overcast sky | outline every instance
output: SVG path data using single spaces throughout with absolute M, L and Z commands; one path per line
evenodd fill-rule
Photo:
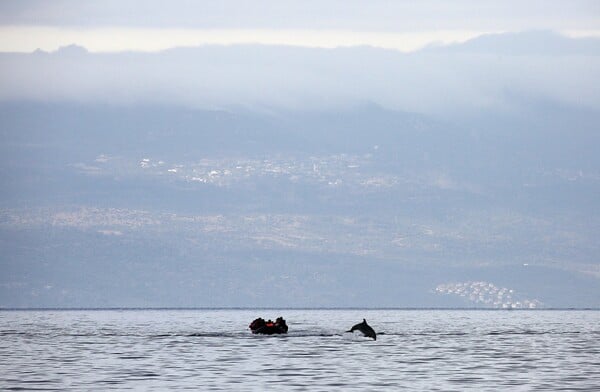
M 590 35 L 600 37 L 600 1 L 323 1 L 146 1 L 116 1 L 89 2 L 65 1 L 0 1 L 0 52 L 52 51 L 72 43 L 85 47 L 89 52 L 156 51 L 182 46 L 196 49 L 153 53 L 86 53 L 80 50 L 62 51 L 50 56 L 9 54 L 0 54 L 0 101 L 25 100 L 127 103 L 158 102 L 205 108 L 240 106 L 268 108 L 319 109 L 373 102 L 388 108 L 428 113 L 478 113 L 481 109 L 518 110 L 524 101 L 555 102 L 597 110 L 600 104 L 599 79 L 600 45 L 598 40 L 567 39 L 548 30 L 572 36 Z M 461 46 L 414 51 L 430 44 L 464 42 L 485 33 L 516 33 L 488 36 Z M 208 44 L 241 44 L 291 45 L 295 48 L 276 46 L 201 46 Z M 376 47 L 335 50 L 314 49 L 356 45 Z
M 596 1 L 416 1 L 288 1 L 284 0 L 258 1 L 227 0 L 223 1 L 135 1 L 111 0 L 99 2 L 33 0 L 29 1 L 0 1 L 0 51 L 32 51 L 38 48 L 50 50 L 73 43 L 84 46 L 91 51 L 109 51 L 132 50 L 154 51 L 179 46 L 192 46 L 208 44 L 261 43 L 316 47 L 327 47 L 365 45 L 408 51 L 418 49 L 433 42 L 443 43 L 462 42 L 484 33 L 513 31 L 554 30 L 569 35 L 600 35 L 600 2 Z

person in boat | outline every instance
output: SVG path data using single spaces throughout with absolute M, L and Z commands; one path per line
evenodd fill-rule
M 288 327 L 285 320 L 284 320 L 281 316 L 277 318 L 275 324 L 279 328 L 286 333 L 287 333 L 288 329 Z
M 262 318 L 260 317 L 256 319 L 249 325 L 249 327 L 253 332 L 265 326 L 266 324 L 265 320 Z

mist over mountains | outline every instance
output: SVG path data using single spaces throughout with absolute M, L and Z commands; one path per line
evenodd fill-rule
M 409 54 L 367 47 L 328 49 L 254 45 L 210 46 L 172 49 L 156 53 L 123 52 L 119 53 L 88 53 L 83 47 L 71 46 L 49 53 L 38 51 L 31 54 L 1 53 L 0 100 L 72 101 L 81 103 L 182 105 L 191 108 L 238 110 L 242 108 L 265 111 L 273 110 L 318 111 L 338 110 L 367 102 L 373 102 L 389 109 L 451 117 L 475 114 L 483 110 L 507 112 L 520 112 L 522 100 L 544 100 L 598 110 L 598 39 L 566 38 L 550 32 L 525 33 L 483 36 L 459 45 L 447 47 L 435 47 Z
M 411 55 L 371 48 L 317 49 L 253 46 L 183 48 L 157 53 L 91 53 L 74 46 L 51 53 L 0 54 L 0 240 L 1 248 L 0 307 L 49 306 L 480 306 L 497 302 L 440 295 L 435 287 L 480 287 L 483 280 L 494 293 L 515 291 L 515 297 L 543 307 L 600 307 L 599 232 L 600 193 L 598 39 L 569 39 L 546 31 L 483 37 L 457 46 L 427 48 Z

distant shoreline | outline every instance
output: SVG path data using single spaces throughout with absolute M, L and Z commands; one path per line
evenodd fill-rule
M 19 311 L 166 311 L 183 311 L 194 310 L 213 311 L 254 310 L 309 310 L 313 311 L 328 310 L 336 310 L 347 311 L 360 310 L 373 311 L 388 310 L 411 311 L 499 311 L 509 311 L 600 311 L 600 308 L 591 308 L 587 307 L 577 308 L 510 308 L 512 309 L 500 308 L 464 307 L 424 307 L 420 308 L 416 307 L 325 307 L 75 307 L 71 308 L 55 307 L 28 308 L 12 307 L 0 308 L 0 312 Z

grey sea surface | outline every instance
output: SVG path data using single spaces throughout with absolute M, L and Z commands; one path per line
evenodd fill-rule
M 547 390 L 600 390 L 600 312 L 567 310 L 505 311 L 470 310 L 323 310 L 255 309 L 233 310 L 10 310 L 0 311 L 0 390 L 248 390 L 383 390 L 509 390 L 514 391 Z M 274 319 L 281 315 L 288 321 L 289 334 L 277 336 L 260 336 L 249 333 L 248 324 L 258 316 Z M 378 332 L 377 341 L 353 333 L 343 332 L 364 318 Z

